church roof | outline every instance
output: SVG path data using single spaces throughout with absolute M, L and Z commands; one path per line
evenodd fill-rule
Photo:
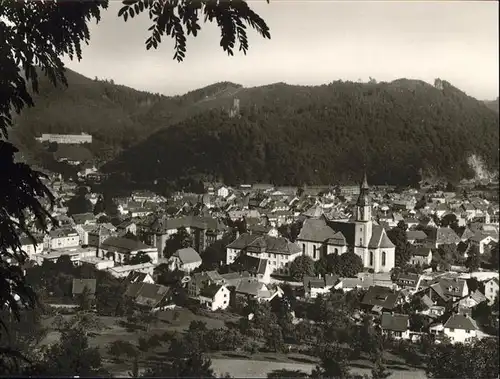
M 328 239 L 327 243 L 331 245 L 344 246 L 346 246 L 346 240 L 342 232 L 337 232 L 332 238 Z
M 379 225 L 374 224 L 372 227 L 372 235 L 370 241 L 368 245 L 369 248 L 394 248 L 395 246 L 390 240 L 387 236 L 387 235 L 384 228 Z
M 331 238 L 335 238 L 336 232 L 328 225 L 324 219 L 306 219 L 304 222 L 299 234 L 296 240 L 301 240 L 323 242 Z

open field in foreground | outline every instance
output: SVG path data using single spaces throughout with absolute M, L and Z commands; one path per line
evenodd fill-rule
M 233 377 L 244 377 L 263 378 L 267 377 L 267 374 L 275 370 L 287 369 L 288 370 L 299 370 L 310 373 L 315 366 L 314 364 L 298 363 L 288 363 L 264 361 L 237 359 L 212 359 L 212 366 L 215 372 L 219 375 L 223 375 L 228 372 Z M 415 371 L 399 371 L 393 371 L 393 372 L 389 379 L 426 379 L 425 373 L 421 370 Z M 352 372 L 362 374 L 370 374 L 370 369 L 366 368 L 352 367 Z

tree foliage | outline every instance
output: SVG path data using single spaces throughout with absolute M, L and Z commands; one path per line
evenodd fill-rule
M 467 379 L 480 378 L 497 378 L 499 370 L 498 355 L 498 342 L 496 338 L 485 338 L 480 340 L 476 340 L 471 344 L 465 345 L 460 343 L 454 344 L 439 344 L 434 346 L 428 355 L 428 359 L 426 372 L 428 377 L 433 378 L 463 378 Z
M 402 267 L 406 265 L 411 257 L 412 253 L 412 245 L 408 241 L 406 230 L 406 224 L 402 223 L 386 232 L 388 237 L 395 246 L 395 267 Z
M 201 113 L 155 133 L 123 154 L 103 168 L 110 172 L 130 172 L 133 179 L 140 182 L 150 182 L 158 178 L 173 179 L 182 176 L 220 177 L 225 183 L 272 182 L 279 185 L 330 184 L 332 177 L 344 181 L 351 181 L 359 176 L 359 171 L 365 162 L 369 162 L 366 168 L 370 181 L 375 183 L 418 184 L 422 173 L 435 172 L 438 176 L 467 177 L 473 175 L 466 160 L 473 152 L 482 157 L 490 169 L 498 166 L 498 115 L 490 111 L 480 102 L 467 96 L 451 86 L 442 91 L 418 81 L 400 80 L 389 83 L 365 84 L 340 81 L 317 87 L 296 87 L 280 83 L 263 87 L 239 90 L 238 95 L 241 105 L 240 118 L 232 118 L 220 108 Z M 481 131 L 470 136 L 477 124 Z M 141 163 L 137 162 L 136 156 L 141 156 Z M 150 169 L 142 170 L 146 163 Z M 386 149 L 387 143 L 391 144 L 391 149 Z
M 304 276 L 314 276 L 314 261 L 308 256 L 303 255 L 296 258 L 291 262 L 289 270 L 290 272 L 290 276 L 295 280 L 301 281 Z

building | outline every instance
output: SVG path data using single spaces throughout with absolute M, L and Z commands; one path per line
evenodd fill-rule
M 81 134 L 42 134 L 37 140 L 43 143 L 43 142 L 63 144 L 77 144 L 92 143 L 92 135 L 87 134 L 82 132 Z
M 156 249 L 139 241 L 121 237 L 109 237 L 101 243 L 99 250 L 99 256 L 103 258 L 111 259 L 117 262 L 124 264 L 131 258 L 141 252 L 146 253 L 151 259 L 152 263 L 158 263 L 158 253 Z
M 212 311 L 220 310 L 224 310 L 229 306 L 230 300 L 231 295 L 229 289 L 225 285 L 217 284 L 212 284 L 202 288 L 198 297 L 201 305 L 207 308 Z
M 412 256 L 410 258 L 409 263 L 413 265 L 418 265 L 423 266 L 430 265 L 432 260 L 432 251 L 430 247 L 420 246 L 419 246 L 414 249 Z
M 474 339 L 478 337 L 478 333 L 479 329 L 474 319 L 472 319 L 469 315 L 459 314 L 453 314 L 446 322 L 444 325 L 444 333 L 451 341 L 451 343 L 470 343 Z
M 303 280 L 303 284 L 305 297 L 313 299 L 320 295 L 328 294 L 337 283 L 339 279 L 339 277 L 335 275 L 328 275 L 328 274 L 323 277 L 314 277 L 304 276 Z
M 499 291 L 499 279 L 498 277 L 494 277 L 483 282 L 484 284 L 484 294 L 485 296 L 488 300 L 489 305 L 492 305 L 498 295 Z
M 179 249 L 169 258 L 168 263 L 170 271 L 179 270 L 188 273 L 196 269 L 202 264 L 202 260 L 199 254 L 193 248 L 189 247 L 187 248 Z
M 366 173 L 360 186 L 359 195 L 354 210 L 354 221 L 335 221 L 329 220 L 324 217 L 314 220 L 306 220 L 297 238 L 297 242 L 302 248 L 303 254 L 308 255 L 314 260 L 318 260 L 322 256 L 335 252 L 342 254 L 350 250 L 360 257 L 365 267 L 371 269 L 375 272 L 390 272 L 395 266 L 395 247 L 388 237 L 383 227 L 372 222 L 372 207 Z
M 237 239 L 227 246 L 226 259 L 227 265 L 231 264 L 241 255 L 246 254 L 256 258 L 267 259 L 270 266 L 271 272 L 276 272 L 282 274 L 287 274 L 290 262 L 302 254 L 298 245 L 289 241 L 283 237 L 274 237 L 267 235 L 250 234 L 244 233 L 237 238 Z
M 380 325 L 383 333 L 395 339 L 403 339 L 407 340 L 410 339 L 410 324 L 408 315 L 399 314 L 383 313 L 381 317 L 381 323 Z
M 72 247 L 76 247 L 80 245 L 80 239 L 79 235 L 75 229 L 71 228 L 62 228 L 60 229 L 54 229 L 49 232 L 48 244 L 50 249 L 62 249 Z

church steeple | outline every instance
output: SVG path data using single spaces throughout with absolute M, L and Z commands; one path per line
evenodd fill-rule
M 365 170 L 362 180 L 360 184 L 360 191 L 358 199 L 356 203 L 356 221 L 371 221 L 371 201 L 369 193 L 369 188 L 367 180 L 366 172 Z

